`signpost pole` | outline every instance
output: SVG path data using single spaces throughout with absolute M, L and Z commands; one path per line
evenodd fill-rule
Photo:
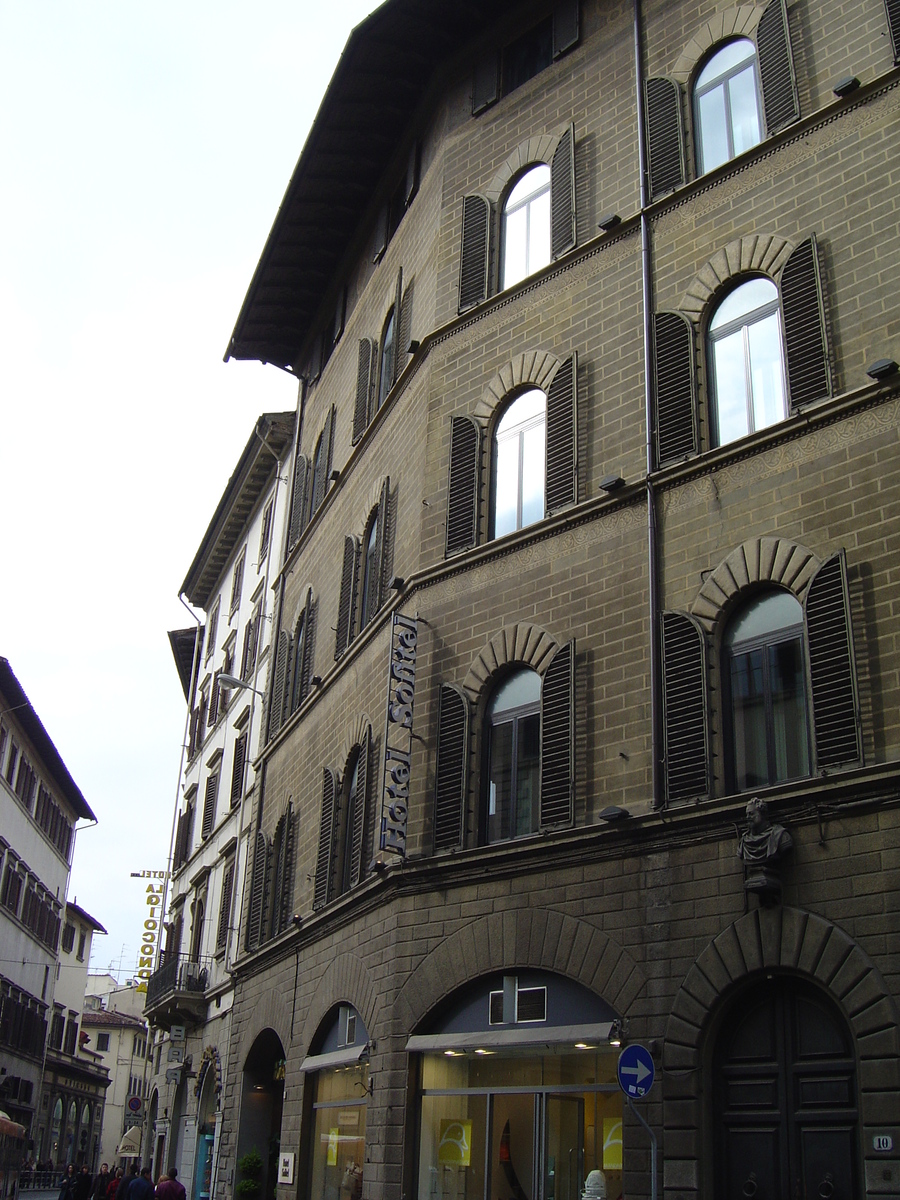
M 648 1133 L 651 1144 L 651 1200 L 657 1200 L 657 1139 L 655 1133 L 639 1112 L 630 1096 L 626 1092 L 625 1097 L 631 1111 Z

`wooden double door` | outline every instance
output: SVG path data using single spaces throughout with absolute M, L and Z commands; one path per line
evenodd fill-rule
M 713 1057 L 716 1200 L 855 1200 L 860 1194 L 856 1069 L 852 1038 L 845 1020 L 825 995 L 794 977 L 776 976 L 766 978 L 739 997 L 726 1014 L 715 1045 Z

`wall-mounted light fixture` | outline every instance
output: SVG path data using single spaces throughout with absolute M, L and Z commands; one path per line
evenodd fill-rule
M 223 688 L 242 690 L 248 690 L 264 697 L 266 693 L 260 689 L 254 687 L 247 682 L 234 675 L 223 673 L 219 673 L 216 677 L 217 687 Z
M 598 220 L 598 227 L 605 233 L 611 232 L 614 229 L 621 223 L 621 217 L 616 213 L 607 213 Z
M 898 371 L 898 363 L 892 359 L 882 358 L 869 365 L 866 369 L 866 374 L 875 381 L 880 381 L 889 377 Z
M 624 486 L 625 482 L 622 476 L 615 474 L 609 474 L 602 478 L 599 485 L 600 489 L 608 493 L 612 493 Z
M 841 98 L 851 94 L 860 87 L 860 80 L 855 76 L 850 75 L 842 78 L 834 84 L 832 89 L 834 94 Z

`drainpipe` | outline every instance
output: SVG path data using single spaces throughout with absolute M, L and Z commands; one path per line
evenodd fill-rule
M 664 804 L 662 781 L 662 748 L 661 677 L 659 617 L 659 578 L 656 498 L 652 477 L 654 466 L 654 410 L 651 380 L 652 366 L 652 254 L 649 214 L 649 168 L 646 138 L 646 122 L 642 44 L 643 38 L 640 0 L 633 0 L 633 27 L 640 180 L 642 288 L 646 449 L 646 475 L 649 615 L 651 632 L 650 651 L 652 795 L 654 807 L 659 808 Z

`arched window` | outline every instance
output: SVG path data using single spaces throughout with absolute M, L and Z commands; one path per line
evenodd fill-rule
M 780 589 L 759 594 L 735 614 L 725 631 L 726 682 L 730 699 L 730 762 L 734 787 L 746 791 L 805 776 L 810 772 L 810 746 L 803 650 L 803 610 L 793 594 Z
M 496 538 L 525 527 L 543 518 L 545 514 L 545 483 L 546 395 L 537 388 L 522 394 L 510 404 L 496 428 L 494 443 L 493 534 Z
M 502 289 L 510 287 L 549 264 L 551 260 L 551 167 L 542 163 L 532 167 L 521 176 L 511 190 L 503 207 L 501 240 L 502 250 Z
M 761 139 L 762 123 L 756 49 L 752 41 L 744 38 L 726 43 L 709 59 L 697 78 L 694 87 L 694 102 L 698 167 L 701 174 L 707 172 L 758 144 Z
M 536 833 L 540 826 L 539 783 L 540 775 L 540 712 L 541 678 L 535 671 L 525 668 L 510 674 L 497 688 L 489 704 L 486 715 L 488 746 L 488 769 L 484 840 L 491 843 Z
M 787 416 L 780 309 L 777 287 L 769 278 L 759 277 L 748 280 L 729 293 L 716 309 L 709 326 L 709 352 L 717 444 L 722 445 L 783 420 Z
M 383 404 L 394 382 L 395 336 L 395 308 L 392 307 L 386 319 L 381 340 L 380 365 L 377 400 L 377 408 Z

